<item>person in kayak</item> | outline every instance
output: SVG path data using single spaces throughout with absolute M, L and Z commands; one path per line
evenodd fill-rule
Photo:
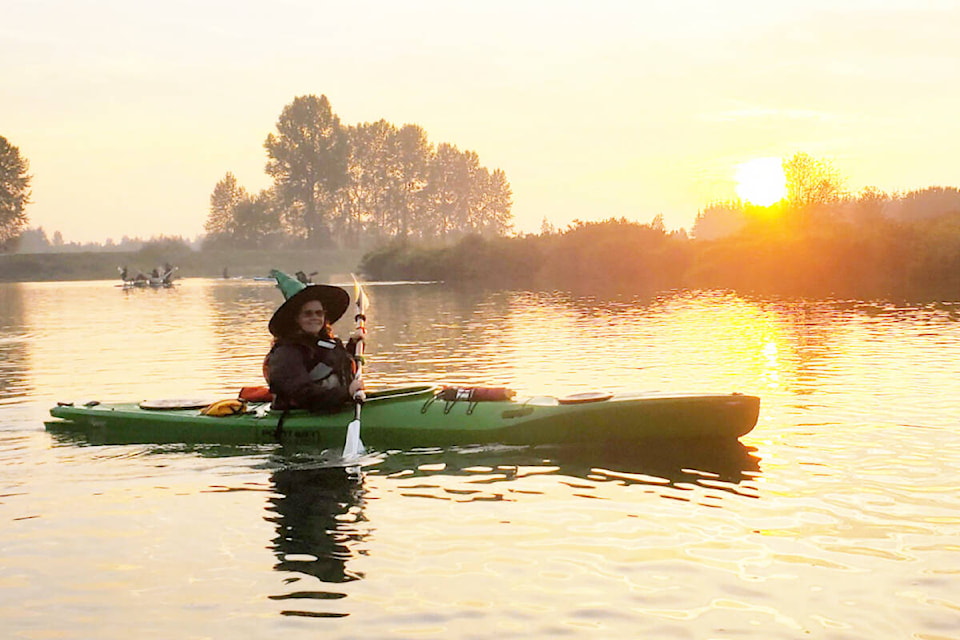
M 357 391 L 363 388 L 362 381 L 355 379 L 355 360 L 356 346 L 363 338 L 362 331 L 358 331 L 345 345 L 334 334 L 332 326 L 345 312 L 349 304 L 349 295 L 342 288 L 326 285 L 306 285 L 280 272 L 274 272 L 279 287 L 286 297 L 285 302 L 276 310 L 267 327 L 275 339 L 264 363 L 264 373 L 274 398 L 272 408 L 281 410 L 300 408 L 316 411 L 336 411 L 352 401 Z

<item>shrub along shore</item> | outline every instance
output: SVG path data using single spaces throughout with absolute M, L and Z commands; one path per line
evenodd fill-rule
M 647 293 L 675 289 L 726 289 L 740 293 L 781 296 L 960 301 L 960 212 L 918 223 L 904 224 L 879 220 L 867 228 L 841 223 L 823 224 L 806 221 L 760 221 L 741 232 L 719 240 L 695 240 L 680 232 L 667 232 L 660 223 L 642 224 L 621 220 L 579 224 L 563 232 L 521 237 L 466 237 L 452 246 L 394 243 L 364 255 L 360 270 L 370 279 L 439 280 L 472 286 L 550 290 L 557 289 L 588 293 L 632 292 Z

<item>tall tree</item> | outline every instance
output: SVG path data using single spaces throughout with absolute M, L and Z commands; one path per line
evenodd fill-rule
M 4 137 L 0 135 L 0 249 L 4 248 L 14 239 L 18 237 L 27 223 L 26 206 L 30 201 L 30 184 L 32 176 L 28 175 L 29 164 L 26 158 L 22 157 L 18 148 L 14 146 Z
M 427 215 L 424 221 L 424 233 L 428 236 L 439 236 L 444 237 L 462 227 L 461 222 L 465 217 L 464 189 L 467 179 L 468 170 L 461 151 L 454 145 L 447 143 L 441 143 L 431 158 L 428 167 L 427 187 L 424 192 Z
M 234 211 L 235 227 L 233 233 L 233 239 L 236 245 L 245 248 L 262 248 L 268 245 L 272 237 L 280 234 L 279 216 L 275 204 L 275 200 L 270 190 L 264 190 L 253 197 L 246 195 L 238 203 Z
M 36 229 L 25 229 L 19 236 L 17 242 L 17 250 L 21 253 L 41 253 L 49 251 L 51 245 L 44 229 L 40 227 Z
M 481 233 L 483 228 L 483 201 L 485 196 L 486 182 L 489 172 L 480 165 L 478 153 L 472 151 L 463 151 L 454 160 L 454 172 L 455 180 L 454 187 L 457 191 L 457 198 L 459 209 L 456 213 L 455 229 L 469 233 Z
M 210 209 L 205 226 L 206 234 L 214 235 L 232 234 L 236 226 L 235 216 L 238 205 L 248 197 L 245 189 L 239 185 L 233 173 L 228 171 L 225 176 L 215 187 L 210 197 Z
M 892 198 L 875 186 L 868 186 L 862 190 L 858 196 L 850 202 L 850 218 L 852 222 L 863 227 L 883 222 L 885 209 L 891 204 Z
M 492 173 L 484 169 L 477 174 L 475 209 L 473 230 L 486 235 L 502 235 L 508 232 L 511 227 L 512 190 L 504 172 L 500 169 L 496 169 Z
M 815 159 L 805 153 L 796 153 L 793 157 L 783 162 L 783 166 L 787 189 L 787 200 L 792 207 L 799 211 L 808 210 L 824 205 L 836 203 L 843 197 L 843 181 L 838 171 L 827 161 Z
M 732 235 L 739 231 L 746 225 L 747 221 L 743 203 L 738 200 L 713 202 L 697 214 L 692 230 L 693 236 L 699 240 L 714 240 Z
M 390 175 L 393 187 L 391 191 L 392 197 L 390 211 L 393 215 L 393 234 L 402 238 L 412 235 L 420 235 L 420 227 L 426 216 L 424 199 L 422 195 L 427 183 L 427 169 L 433 149 L 422 126 L 406 124 L 397 131 L 394 140 L 395 165 L 394 170 Z
M 396 127 L 384 120 L 371 123 L 365 123 L 349 128 L 350 140 L 349 181 L 347 191 L 345 215 L 341 216 L 340 224 L 347 229 L 354 238 L 362 228 L 375 237 L 380 237 L 388 233 L 387 224 L 389 206 L 388 197 L 392 167 L 395 163 L 393 150 Z
M 330 238 L 330 222 L 335 193 L 347 183 L 347 175 L 349 148 L 347 135 L 326 96 L 305 95 L 297 97 L 283 109 L 276 125 L 277 133 L 268 135 L 264 145 L 269 157 L 265 170 L 274 179 L 277 195 L 292 214 L 286 217 L 289 223 L 302 225 L 302 234 L 313 243 L 325 237 Z
M 449 236 L 466 233 L 501 234 L 509 230 L 512 204 L 512 193 L 504 172 L 498 169 L 492 173 L 480 165 L 478 155 L 472 151 L 461 151 L 453 145 L 442 142 L 428 162 L 427 180 L 423 192 L 426 214 L 423 226 L 427 235 Z

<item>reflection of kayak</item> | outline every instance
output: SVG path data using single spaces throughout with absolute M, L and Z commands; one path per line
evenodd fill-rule
M 760 398 L 740 394 L 694 395 L 632 394 L 628 395 L 583 394 L 560 399 L 546 396 L 512 400 L 479 401 L 463 400 L 445 401 L 433 385 L 369 392 L 362 410 L 362 439 L 367 446 L 379 449 L 395 447 L 496 443 L 519 444 L 630 442 L 645 439 L 736 438 L 749 432 L 757 422 Z M 292 411 L 281 421 L 282 412 L 269 410 L 266 404 L 249 404 L 244 414 L 220 417 L 201 415 L 198 402 L 154 401 L 150 403 L 59 405 L 50 410 L 55 420 L 46 422 L 48 430 L 63 433 L 78 432 L 93 443 L 262 443 L 278 441 L 342 445 L 353 411 L 352 407 L 335 414 L 312 414 L 305 411 Z

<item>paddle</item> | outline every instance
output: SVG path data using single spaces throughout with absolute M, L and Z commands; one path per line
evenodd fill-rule
M 344 459 L 356 458 L 366 453 L 360 437 L 361 421 L 361 408 L 365 399 L 365 394 L 362 388 L 355 393 L 353 400 L 355 404 L 355 417 L 348 425 L 343 454 Z M 357 312 L 355 317 L 356 328 L 365 333 L 365 320 L 364 309 L 368 307 L 365 293 L 354 275 L 354 295 Z M 362 375 L 364 341 L 360 340 L 356 345 L 357 370 L 355 379 L 360 380 Z

